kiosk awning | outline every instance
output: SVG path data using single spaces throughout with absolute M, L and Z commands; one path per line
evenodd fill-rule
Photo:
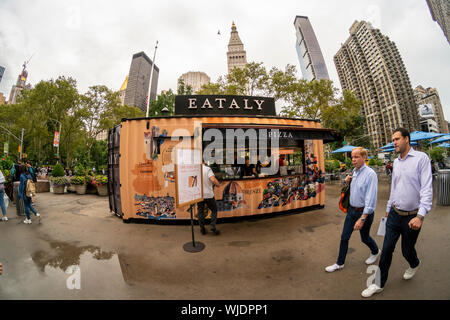
M 279 130 L 279 138 L 282 139 L 307 140 L 323 140 L 324 143 L 327 143 L 335 141 L 342 140 L 342 137 L 339 132 L 330 129 L 320 128 L 306 128 L 296 125 L 297 126 L 289 125 L 280 125 L 248 124 L 224 123 L 203 123 L 202 125 L 204 129 L 212 128 L 221 130 L 232 129 L 265 129 L 269 131 L 274 130 Z

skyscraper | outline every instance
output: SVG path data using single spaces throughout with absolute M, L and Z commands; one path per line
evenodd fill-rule
M 329 80 L 329 76 L 323 56 L 320 47 L 313 29 L 308 17 L 304 16 L 296 16 L 294 23 L 297 38 L 296 43 L 296 47 L 301 70 L 304 79 L 308 80 L 308 81 L 324 79 Z
M 128 78 L 128 82 L 125 94 L 124 104 L 139 107 L 142 111 L 146 112 L 146 99 L 149 87 L 151 69 L 153 64 L 150 58 L 143 52 L 140 52 L 133 55 Z M 150 94 L 151 101 L 156 100 L 157 87 L 159 72 L 159 68 L 155 65 L 153 72 L 151 89 Z
M 0 84 L 1 82 L 4 74 L 5 68 L 1 66 L 0 66 Z
M 28 75 L 28 73 L 26 69 L 26 61 L 23 65 L 23 69 L 21 73 L 20 73 L 18 77 L 15 85 L 13 85 L 10 94 L 8 102 L 8 104 L 15 104 L 18 96 L 19 96 L 21 91 L 26 88 L 31 88 L 30 84 L 26 86 L 26 82 Z
M 6 97 L 2 94 L 4 93 L 0 92 L 0 105 L 2 105 L 6 103 Z
M 128 75 L 127 75 L 120 89 L 119 90 L 119 98 L 121 102 L 121 105 L 124 105 L 125 103 L 125 98 L 126 90 L 128 83 Z
M 210 78 L 206 73 L 202 72 L 194 72 L 190 71 L 190 72 L 185 73 L 181 76 L 180 76 L 178 80 L 182 79 L 186 87 L 188 85 L 192 87 L 192 92 L 194 93 L 200 90 L 202 86 L 202 85 L 211 83 L 210 82 Z
M 441 28 L 448 42 L 450 43 L 450 1 L 448 0 L 426 0 L 433 20 L 437 22 Z
M 419 109 L 419 117 L 421 122 L 427 122 L 426 120 L 430 119 L 436 122 L 437 126 L 437 131 L 441 133 L 448 133 L 448 127 L 447 122 L 444 117 L 442 106 L 438 92 L 436 88 L 429 88 L 425 89 L 423 86 L 419 85 L 414 90 L 414 96 Z M 429 112 L 424 112 L 429 110 Z
M 228 66 L 228 72 L 229 74 L 233 67 L 244 68 L 247 62 L 246 55 L 246 51 L 244 50 L 244 46 L 238 34 L 236 26 L 233 21 L 231 30 L 232 29 L 230 38 L 228 46 L 227 58 Z
M 350 36 L 335 55 L 334 60 L 342 88 L 353 91 L 358 99 L 363 102 L 362 113 L 366 120 L 365 129 L 365 134 L 369 135 L 373 145 L 378 148 L 391 141 L 391 132 L 397 127 L 403 127 L 413 131 L 420 129 L 417 107 L 407 72 L 395 43 L 391 41 L 377 29 L 373 28 L 370 23 L 355 21 L 350 29 Z

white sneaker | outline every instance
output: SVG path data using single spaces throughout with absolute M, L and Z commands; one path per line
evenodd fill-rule
M 8 221 L 8 219 L 5 215 L 3 218 L 2 216 L 2 221 Z
M 337 270 L 345 268 L 344 267 L 344 265 L 333 264 L 333 265 L 327 267 L 324 269 L 328 272 L 333 272 Z
M 377 259 L 381 252 L 381 250 L 379 249 L 377 254 L 373 255 L 373 254 L 369 255 L 371 256 L 364 262 L 368 265 L 375 263 Z
M 375 284 L 372 284 L 361 293 L 362 297 L 367 298 L 368 298 L 377 293 L 379 293 L 383 291 L 383 288 L 380 287 Z
M 414 276 L 420 265 L 420 261 L 419 260 L 419 265 L 417 267 L 413 268 L 408 268 L 405 272 L 403 276 L 404 279 L 407 280 L 411 279 Z
M 31 222 L 32 224 L 31 219 L 26 219 L 22 222 L 26 224 L 31 224 Z
M 36 213 L 36 217 L 40 217 L 40 214 L 38 213 Z

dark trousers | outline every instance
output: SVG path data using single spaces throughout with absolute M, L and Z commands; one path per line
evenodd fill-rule
M 33 206 L 31 197 L 28 197 L 24 195 L 23 198 L 25 210 L 25 213 L 28 220 L 30 219 L 30 213 L 29 211 L 33 212 L 36 216 L 37 213 L 34 207 Z
M 198 203 L 198 219 L 200 227 L 204 227 L 205 223 L 205 213 L 206 209 L 205 207 L 209 208 L 212 212 L 211 216 L 211 220 L 210 224 L 211 230 L 215 230 L 216 228 L 217 214 L 217 207 L 216 203 L 215 198 L 208 198 L 203 201 Z
M 415 244 L 417 240 L 420 230 L 413 230 L 408 225 L 409 221 L 415 217 L 415 215 L 401 216 L 396 213 L 393 208 L 391 208 L 386 224 L 386 232 L 379 264 L 380 272 L 380 281 L 381 279 L 380 287 L 384 287 L 388 277 L 388 274 L 396 244 L 401 234 L 402 237 L 401 247 L 403 255 L 408 262 L 411 268 L 416 268 L 419 264 L 419 260 L 415 248 Z
M 362 212 L 357 212 L 351 207 L 349 207 L 347 213 L 341 237 L 339 255 L 337 261 L 337 265 L 344 265 L 346 256 L 348 249 L 348 244 L 355 224 L 362 214 Z M 374 214 L 369 214 L 366 219 L 360 231 L 361 241 L 365 244 L 370 248 L 372 254 L 377 254 L 379 249 L 377 245 L 373 239 L 369 236 L 371 226 L 374 218 Z

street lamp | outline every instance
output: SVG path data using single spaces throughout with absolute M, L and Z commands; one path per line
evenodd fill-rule
M 14 135 L 14 134 L 4 127 L 0 125 L 0 127 L 6 131 L 10 134 L 15 138 L 20 141 L 20 147 L 19 160 L 23 159 L 22 158 L 22 154 L 23 150 L 22 151 L 23 145 L 23 140 L 24 132 L 24 128 L 22 128 L 21 133 L 21 137 L 20 139 Z
M 59 123 L 59 138 L 57 148 L 57 153 L 58 163 L 59 161 L 59 150 L 60 142 L 61 130 L 62 125 L 60 121 L 52 118 L 49 118 L 49 119 L 54 121 L 58 123 Z

